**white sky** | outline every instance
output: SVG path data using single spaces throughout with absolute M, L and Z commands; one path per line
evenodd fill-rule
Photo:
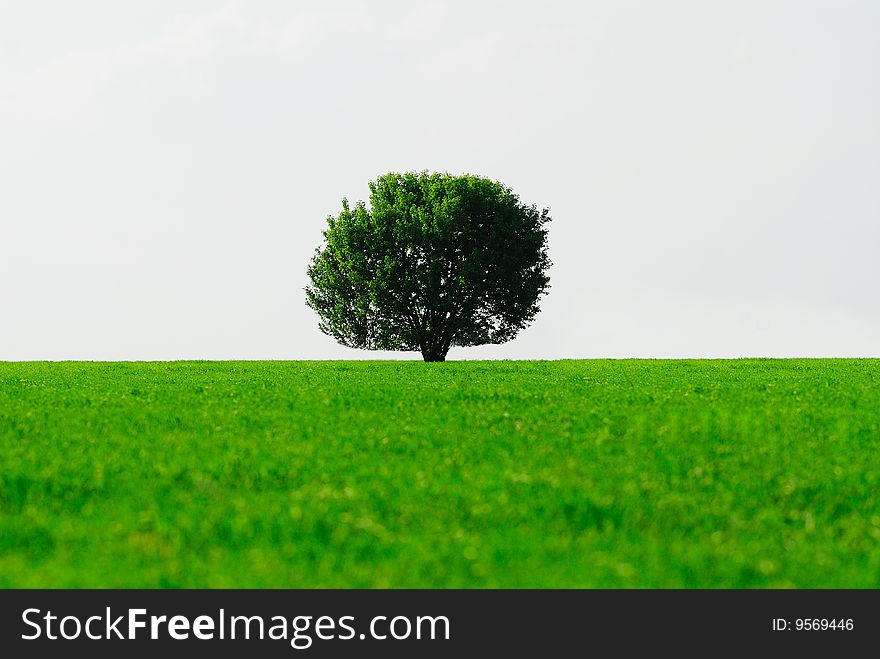
M 875 1 L 589 2 L 368 2 L 0 1 L 0 359 L 353 358 L 395 356 L 345 349 L 318 331 L 316 315 L 304 305 L 305 269 L 328 214 L 338 212 L 341 197 L 365 198 L 368 182 L 384 172 L 423 169 L 484 175 L 512 186 L 525 202 L 550 207 L 551 290 L 533 326 L 508 345 L 452 350 L 449 358 L 792 356 L 879 356 L 880 340 L 880 3 Z

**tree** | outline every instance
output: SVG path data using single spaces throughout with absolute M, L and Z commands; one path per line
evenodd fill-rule
M 524 205 L 507 186 L 479 176 L 418 173 L 388 173 L 370 184 L 369 207 L 361 200 L 352 207 L 344 198 L 340 214 L 328 217 L 323 246 L 316 251 L 307 271 L 312 284 L 305 289 L 307 304 L 320 315 L 320 329 L 345 346 L 378 350 L 420 351 L 425 361 L 444 361 L 450 347 L 506 343 L 531 322 L 539 310 L 538 301 L 549 289 L 546 223 L 550 220 L 548 210 Z

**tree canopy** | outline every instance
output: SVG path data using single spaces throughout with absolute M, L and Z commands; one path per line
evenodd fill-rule
M 480 176 L 419 173 L 387 173 L 370 184 L 369 205 L 359 200 L 353 207 L 343 198 L 340 214 L 328 217 L 323 246 L 317 249 L 307 271 L 311 284 L 305 289 L 307 304 L 320 316 L 319 328 L 345 346 L 379 350 L 420 351 L 426 361 L 444 361 L 450 347 L 503 343 L 513 338 L 532 321 L 539 310 L 539 300 L 549 289 L 546 223 L 550 220 L 549 211 L 526 205 L 507 186 Z

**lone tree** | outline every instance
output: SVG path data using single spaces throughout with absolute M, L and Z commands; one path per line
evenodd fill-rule
M 548 210 L 524 205 L 508 187 L 484 177 L 421 173 L 387 174 L 370 183 L 369 207 L 361 200 L 352 208 L 345 198 L 338 217 L 328 216 L 324 247 L 317 249 L 307 271 L 312 284 L 305 289 L 307 304 L 320 315 L 320 329 L 345 346 L 378 350 L 420 351 L 425 361 L 444 361 L 450 347 L 503 343 L 515 337 L 537 315 L 539 298 L 549 289 L 547 243 Z

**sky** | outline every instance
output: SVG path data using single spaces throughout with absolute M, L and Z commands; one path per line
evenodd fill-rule
M 340 346 L 318 330 L 318 318 L 304 303 L 305 271 L 328 215 L 338 213 L 342 198 L 366 199 L 369 181 L 386 172 L 419 170 L 480 174 L 508 184 L 525 203 L 549 208 L 550 290 L 534 323 L 509 344 L 451 349 L 449 359 L 540 359 L 610 357 L 880 356 L 880 3 L 870 0 L 597 2 L 429 1 L 40 1 L 0 0 L 0 360 L 283 359 L 421 358 L 418 354 L 358 351 Z

